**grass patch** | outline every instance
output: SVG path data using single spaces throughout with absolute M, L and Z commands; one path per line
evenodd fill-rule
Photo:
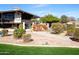
M 18 46 L 12 45 L 0 44 L 0 55 L 79 55 L 79 48 L 73 48 L 59 47 L 29 47 L 25 46 L 27 47 L 23 46 Z

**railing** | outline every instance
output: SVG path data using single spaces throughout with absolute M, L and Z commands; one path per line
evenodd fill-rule
M 14 23 L 14 21 L 1 21 L 0 19 L 0 23 Z
M 15 23 L 13 19 L 12 21 L 10 20 L 2 20 L 2 22 L 0 18 L 0 24 L 3 23 Z M 28 23 L 32 21 L 30 20 L 24 19 L 20 22 L 23 22 Z

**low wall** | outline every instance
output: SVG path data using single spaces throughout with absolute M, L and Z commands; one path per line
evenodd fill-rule
M 45 24 L 32 24 L 32 30 L 35 31 L 46 31 L 48 28 L 49 27 Z
M 5 28 L 7 30 L 11 32 L 13 32 L 15 30 L 10 28 Z M 4 28 L 0 28 L 0 30 L 1 32 Z

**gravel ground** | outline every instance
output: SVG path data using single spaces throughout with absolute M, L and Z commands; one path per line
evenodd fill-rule
M 27 45 L 45 45 L 52 46 L 65 47 L 71 46 L 74 47 L 79 47 L 79 42 L 76 42 L 69 39 L 69 37 L 60 35 L 52 34 L 51 34 L 48 32 L 33 32 L 29 31 L 26 33 L 31 33 L 32 35 L 32 37 L 33 41 L 24 43 L 22 39 L 14 39 L 12 35 L 3 37 L 0 37 L 0 43 L 10 43 L 14 44 Z

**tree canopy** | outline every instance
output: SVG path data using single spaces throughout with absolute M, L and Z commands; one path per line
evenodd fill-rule
M 67 23 L 68 21 L 68 17 L 66 15 L 62 15 L 61 18 L 61 22 L 63 23 Z
M 34 22 L 38 22 L 38 20 L 37 19 L 33 19 L 30 21 Z
M 40 22 L 46 23 L 47 22 L 59 22 L 60 20 L 60 19 L 50 14 L 49 14 L 45 16 L 40 18 Z

